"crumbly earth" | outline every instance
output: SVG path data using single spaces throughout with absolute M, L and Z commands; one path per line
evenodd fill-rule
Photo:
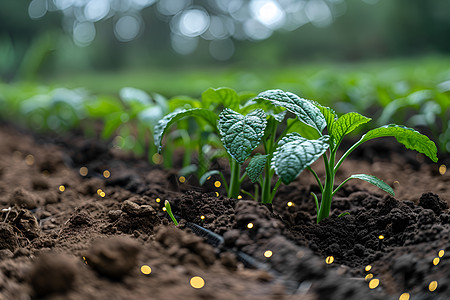
M 391 145 L 391 141 L 368 145 L 343 164 L 338 174 L 337 183 L 354 173 L 374 174 L 395 188 L 395 199 L 362 182 L 349 182 L 334 199 L 331 216 L 319 224 L 315 224 L 315 205 L 309 193 L 319 190 L 311 175 L 303 174 L 291 185 L 281 187 L 272 207 L 263 206 L 251 200 L 237 200 L 224 197 L 223 185 L 217 189 L 213 183 L 217 178 L 211 178 L 201 189 L 192 177 L 180 184 L 174 171 L 154 166 L 110 147 L 106 143 L 77 136 L 65 137 L 35 136 L 3 124 L 0 128 L 0 288 L 0 299 L 289 299 L 398 299 L 402 293 L 409 293 L 412 299 L 450 299 L 450 211 L 450 173 L 439 174 L 439 164 L 428 163 L 421 155 Z M 224 243 L 216 249 L 187 229 L 186 222 L 194 222 L 224 237 Z M 177 228 L 167 218 L 161 207 L 167 198 L 175 212 L 186 220 Z M 191 287 L 191 279 L 196 276 L 203 278 L 205 285 L 201 288 Z M 316 164 L 319 176 L 323 176 L 320 164 Z M 437 289 L 429 291 L 436 281 Z M 338 217 L 343 211 L 350 214 Z

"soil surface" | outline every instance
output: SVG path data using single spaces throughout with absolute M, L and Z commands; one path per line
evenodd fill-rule
M 247 199 L 227 199 L 222 186 L 216 189 L 214 176 L 201 188 L 192 177 L 180 184 L 176 171 L 154 166 L 111 147 L 106 143 L 75 136 L 67 137 L 36 136 L 3 124 L 0 134 L 0 300 L 7 299 L 308 299 L 450 299 L 450 172 L 439 172 L 440 163 L 432 164 L 423 156 L 397 146 L 389 140 L 367 144 L 343 164 L 337 176 L 338 183 L 351 174 L 366 173 L 377 176 L 393 187 L 396 193 L 394 198 L 363 182 L 351 181 L 333 198 L 331 217 L 316 225 L 315 205 L 310 193 L 319 191 L 312 175 L 305 173 L 289 186 L 281 186 L 272 206 L 268 207 Z M 162 209 L 165 199 L 171 201 L 173 211 L 183 219 L 177 228 L 171 223 Z M 209 230 L 205 239 L 193 233 L 197 230 L 196 223 Z M 315 164 L 319 176 L 325 176 L 319 164 Z

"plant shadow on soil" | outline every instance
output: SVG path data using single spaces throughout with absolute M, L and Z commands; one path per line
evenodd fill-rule
M 235 200 L 223 196 L 223 190 L 214 186 L 212 177 L 203 187 L 198 187 L 193 179 L 179 184 L 176 171 L 162 169 L 111 148 L 105 143 L 76 136 L 64 137 L 34 136 L 7 125 L 1 125 L 0 134 L 0 299 L 173 299 L 177 298 L 188 299 L 397 299 L 406 292 L 414 299 L 450 299 L 450 214 L 448 209 L 450 172 L 441 175 L 437 165 L 424 162 L 422 157 L 386 142 L 369 144 L 344 163 L 336 177 L 339 181 L 354 173 L 374 174 L 395 188 L 396 198 L 389 196 L 359 181 L 347 184 L 333 200 L 331 217 L 316 225 L 315 204 L 309 193 L 318 189 L 312 176 L 302 174 L 293 184 L 281 187 L 271 207 L 263 206 L 251 200 Z M 187 229 L 187 222 L 196 223 L 223 237 L 223 243 L 216 249 Z M 184 219 L 178 228 L 169 222 L 162 208 L 165 199 L 172 203 L 174 211 Z M 247 253 L 259 268 L 245 268 L 238 253 Z M 195 288 L 189 283 L 196 276 L 204 278 L 203 288 Z M 106 179 L 104 170 L 110 171 Z

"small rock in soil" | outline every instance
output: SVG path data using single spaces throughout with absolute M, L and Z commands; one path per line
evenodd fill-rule
M 87 213 L 83 211 L 78 211 L 69 219 L 69 223 L 71 227 L 91 226 L 93 222 L 93 221 L 90 215 Z
M 140 251 L 140 245 L 135 241 L 125 237 L 113 237 L 115 238 L 101 239 L 94 241 L 85 256 L 88 264 L 90 266 L 99 274 L 112 279 L 119 280 L 131 272 L 131 270 L 137 266 L 137 258 Z
M 16 205 L 19 207 L 27 209 L 33 209 L 37 207 L 38 201 L 35 196 L 35 195 L 29 192 L 22 188 L 17 188 L 10 197 L 10 204 L 12 205 Z
M 203 239 L 193 234 L 189 234 L 172 226 L 168 227 L 164 227 L 160 226 L 156 233 L 156 240 L 162 244 L 167 250 L 167 254 L 177 258 L 178 262 L 184 265 L 193 265 L 204 268 L 213 264 L 216 258 L 215 253 L 215 249 L 211 246 L 205 243 Z
M 426 192 L 428 193 L 423 193 L 419 201 L 419 206 L 421 206 L 426 209 L 431 209 L 436 215 L 440 215 L 444 209 L 448 208 L 448 207 L 447 203 L 441 200 L 437 194 L 430 192 Z
M 75 259 L 69 255 L 47 252 L 49 253 L 42 253 L 34 264 L 30 273 L 29 282 L 35 296 L 40 297 L 58 293 L 65 293 L 72 287 L 76 277 L 77 271 L 77 267 Z
M 31 240 L 36 238 L 40 236 L 41 230 L 39 226 L 38 222 L 35 216 L 28 210 L 22 209 L 19 213 L 20 218 L 16 221 L 17 228 L 29 239 Z
M 141 205 L 141 206 L 131 201 L 127 200 L 125 201 L 124 201 L 122 205 L 121 210 L 131 216 L 141 217 L 153 215 L 156 215 L 156 211 L 151 206 L 147 205 Z
M 0 249 L 8 249 L 13 252 L 18 246 L 19 245 L 17 236 L 15 234 L 12 226 L 8 224 L 1 222 L 0 225 Z

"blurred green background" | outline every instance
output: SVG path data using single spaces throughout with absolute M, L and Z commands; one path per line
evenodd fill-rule
M 450 35 L 450 2 L 438 0 L 423 1 L 419 0 L 296 0 L 209 1 L 173 0 L 43 0 L 23 1 L 5 0 L 0 2 L 0 76 L 4 81 L 33 80 L 50 84 L 54 83 L 71 87 L 82 86 L 101 92 L 116 92 L 119 86 L 129 85 L 162 93 L 168 96 L 184 93 L 196 96 L 210 86 L 230 86 L 236 89 L 260 90 L 279 86 L 293 88 L 297 92 L 303 90 L 296 84 L 300 77 L 313 76 L 321 71 L 348 72 L 355 70 L 372 73 L 385 71 L 394 66 L 404 65 L 407 75 L 414 68 L 423 66 L 425 74 L 449 68 Z M 213 26 L 219 18 L 229 27 Z M 133 25 L 138 24 L 137 32 L 132 33 Z M 186 12 L 198 12 L 190 18 Z M 125 24 L 121 32 L 119 24 Z
M 286 90 L 335 108 L 339 113 L 358 111 L 379 120 L 378 125 L 394 122 L 428 130 L 443 151 L 450 151 L 450 1 L 436 0 L 164 0 L 1 0 L 0 5 L 0 111 L 0 116 L 7 118 L 15 113 L 27 115 L 31 111 L 42 110 L 46 104 L 60 101 L 61 87 L 70 89 L 83 88 L 100 102 L 105 95 L 118 101 L 119 90 L 124 87 L 138 88 L 150 93 L 158 93 L 167 98 L 183 95 L 199 98 L 202 92 L 211 87 L 230 87 L 239 92 L 257 92 L 277 88 Z M 82 101 L 65 90 L 63 96 Z

